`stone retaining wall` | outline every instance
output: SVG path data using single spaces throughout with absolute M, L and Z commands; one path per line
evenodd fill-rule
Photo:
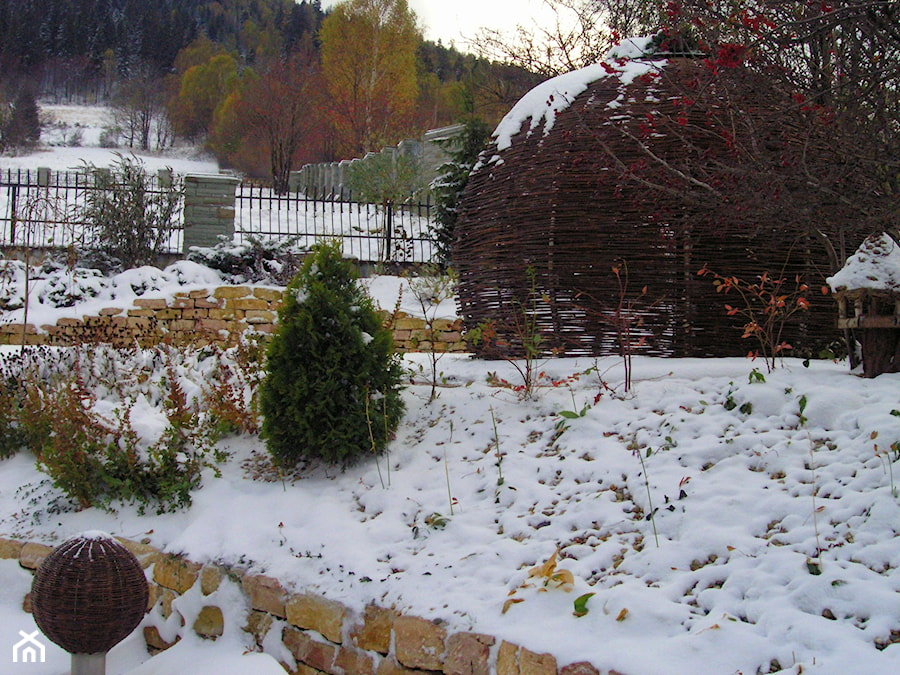
M 245 286 L 225 286 L 212 289 L 202 289 L 176 293 L 173 299 L 136 298 L 132 308 L 125 309 L 112 307 L 100 310 L 99 315 L 82 319 L 62 318 L 54 325 L 0 324 L 0 344 L 21 344 L 24 336 L 24 343 L 34 345 L 69 345 L 83 343 L 105 342 L 120 346 L 131 346 L 136 342 L 144 346 L 166 341 L 176 344 L 233 344 L 239 335 L 249 329 L 266 334 L 273 333 L 283 291 L 277 288 Z M 462 321 L 438 319 L 429 331 L 424 320 L 401 312 L 393 317 L 384 312 L 385 322 L 393 327 L 395 346 L 400 352 L 423 351 L 462 352 L 468 350 L 462 336 Z
M 273 635 L 293 657 L 295 663 L 282 663 L 286 671 L 295 675 L 400 675 L 404 674 L 491 675 L 601 675 L 600 671 L 585 661 L 559 667 L 555 658 L 484 634 L 448 630 L 440 621 L 402 614 L 392 608 L 369 605 L 363 608 L 352 608 L 316 594 L 289 591 L 277 579 L 217 565 L 204 565 L 162 552 L 149 545 L 120 538 L 120 542 L 133 553 L 144 568 L 150 583 L 149 620 L 144 622 L 144 638 L 151 653 L 164 650 L 176 643 L 189 630 L 211 641 L 224 634 L 227 619 L 222 607 L 216 604 L 217 593 L 224 582 L 234 584 L 244 594 L 250 608 L 245 625 L 239 628 L 252 635 L 261 651 L 264 643 L 272 654 Z M 53 548 L 40 544 L 0 538 L 0 559 L 17 559 L 22 567 L 34 571 Z M 198 594 L 205 602 L 195 616 L 181 616 L 176 600 L 186 593 Z M 177 627 L 173 635 L 162 635 L 158 625 Z M 30 613 L 30 596 L 23 598 L 23 608 Z M 619 675 L 614 670 L 602 675 Z

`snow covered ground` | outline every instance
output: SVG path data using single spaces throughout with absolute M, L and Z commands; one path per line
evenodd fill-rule
M 550 360 L 540 364 L 541 384 L 532 400 L 522 400 L 500 381 L 519 382 L 512 363 L 442 356 L 440 397 L 432 403 L 418 365 L 428 368 L 426 355 L 406 358 L 414 383 L 404 392 L 408 410 L 387 457 L 363 461 L 345 471 L 313 467 L 287 483 L 263 481 L 264 445 L 255 437 L 228 438 L 222 445 L 231 455 L 219 480 L 208 474 L 189 511 L 140 517 L 130 505 L 109 513 L 94 509 L 56 513 L 47 507 L 59 493 L 44 482 L 28 451 L 4 461 L 0 474 L 0 534 L 53 543 L 80 531 L 98 529 L 140 540 L 200 561 L 238 562 L 360 609 L 370 601 L 445 621 L 450 629 L 482 631 L 555 656 L 561 664 L 583 660 L 630 675 L 753 673 L 894 673 L 900 668 L 900 616 L 900 510 L 893 475 L 900 439 L 899 375 L 863 380 L 841 363 L 786 361 L 773 374 L 748 359 L 636 359 L 633 390 L 624 392 L 622 363 L 616 358 Z M 242 656 L 246 639 L 236 630 L 213 645 L 187 639 L 171 652 L 147 660 L 140 639 L 132 637 L 110 655 L 110 673 L 197 672 L 197 663 L 217 672 L 263 672 L 275 662 L 267 656 Z M 30 580 L 14 563 L 3 563 L 0 638 L 12 644 L 34 624 L 18 607 Z M 529 573 L 559 550 L 558 570 L 571 572 L 572 588 L 567 591 Z M 400 281 L 384 276 L 367 282 L 381 305 L 392 308 Z M 64 673 L 68 657 L 55 651 L 44 668 L 20 672 Z M 161 412 L 146 409 L 140 427 L 149 438 L 161 423 Z M 590 593 L 583 616 L 575 616 L 575 599 Z M 204 369 L 182 372 L 196 390 Z M 247 610 L 235 599 L 233 616 Z
M 45 166 L 54 170 L 79 169 L 86 163 L 99 167 L 111 166 L 117 161 L 117 154 L 130 154 L 130 148 L 102 148 L 99 144 L 100 133 L 110 121 L 110 111 L 102 106 L 49 105 L 41 103 L 40 108 L 44 120 L 49 122 L 42 130 L 41 145 L 32 152 L 22 155 L 0 157 L 0 170 L 10 169 L 34 169 Z M 142 160 L 149 171 L 170 167 L 177 173 L 219 173 L 219 167 L 214 159 L 189 146 L 158 152 L 135 152 Z M 64 136 L 69 136 L 76 127 L 82 131 L 82 144 L 74 147 L 63 144 Z M 61 131 L 60 125 L 65 125 L 65 132 Z
M 48 485 L 27 450 L 0 464 L 0 535 L 52 543 L 84 530 L 105 530 L 203 561 L 242 564 L 361 609 L 369 601 L 446 621 L 449 629 L 485 632 L 555 656 L 561 665 L 582 660 L 629 675 L 719 675 L 763 673 L 877 674 L 900 673 L 900 507 L 893 469 L 900 458 L 900 374 L 864 381 L 843 363 L 786 361 L 770 374 L 760 361 L 635 358 L 633 390 L 625 392 L 620 359 L 554 359 L 540 364 L 541 382 L 533 399 L 523 400 L 501 382 L 520 383 L 514 364 L 447 355 L 439 361 L 440 398 L 428 404 L 427 355 L 406 357 L 413 383 L 405 390 L 407 412 L 387 456 L 363 461 L 345 471 L 313 467 L 289 482 L 266 481 L 264 445 L 255 437 L 229 438 L 221 446 L 231 454 L 220 479 L 207 473 L 189 511 L 139 517 L 134 506 L 59 512 L 51 508 L 60 492 Z M 108 660 L 109 673 L 281 673 L 270 655 L 242 654 L 249 645 L 241 632 L 233 629 L 213 644 L 188 636 L 170 651 L 148 659 L 138 632 L 114 649 Z M 10 561 L 0 563 L 0 654 L 37 628 L 20 606 L 31 576 Z M 130 292 L 106 293 L 101 304 L 131 303 L 135 277 L 153 276 L 146 291 L 162 298 L 182 284 L 211 282 L 197 267 L 185 266 L 180 274 L 127 273 Z M 59 148 L 24 158 L 1 158 L 0 166 L 77 166 L 81 157 L 100 165 L 99 148 Z M 67 673 L 68 656 L 49 644 L 46 664 L 13 664 L 0 655 L 2 673 Z M 400 281 L 384 276 L 367 282 L 381 305 L 391 309 Z M 566 570 L 572 588 L 558 588 L 534 571 L 558 552 L 556 572 Z M 89 310 L 87 305 L 61 310 L 35 304 L 32 313 L 43 322 Z M 138 425 L 148 440 L 161 428 L 162 412 L 146 407 Z M 181 372 L 196 392 L 205 372 L 199 367 Z M 247 610 L 234 593 L 227 611 L 235 618 Z

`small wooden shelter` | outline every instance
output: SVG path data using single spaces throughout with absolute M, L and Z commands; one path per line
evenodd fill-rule
M 729 317 L 723 304 L 737 300 L 719 295 L 709 277 L 697 276 L 703 267 L 755 283 L 759 275 L 804 281 L 817 290 L 810 295 L 811 308 L 786 327 L 784 339 L 794 347 L 793 354 L 812 353 L 837 338 L 833 301 L 818 292 L 829 272 L 827 204 L 816 204 L 804 221 L 778 219 L 777 195 L 753 212 L 743 207 L 756 186 L 744 184 L 738 168 L 719 169 L 735 155 L 721 110 L 758 130 L 758 142 L 787 157 L 796 146 L 799 121 L 785 112 L 784 97 L 770 88 L 764 77 L 737 71 L 726 81 L 708 77 L 709 64 L 700 59 L 645 56 L 638 52 L 547 81 L 525 96 L 500 124 L 463 193 L 451 259 L 459 274 L 459 305 L 468 329 L 483 326 L 493 339 L 478 344 L 482 356 L 509 357 L 523 352 L 523 333 L 532 328 L 540 333 L 542 353 L 568 355 L 618 353 L 624 329 L 633 353 L 669 356 L 743 355 L 753 348 L 742 336 L 740 319 Z M 720 195 L 742 192 L 734 201 Z M 684 93 L 697 89 L 696 102 Z M 707 175 L 705 184 L 692 176 Z
M 867 238 L 854 255 L 848 259 L 843 269 L 828 280 L 838 304 L 839 310 L 838 327 L 852 331 L 861 348 L 864 377 L 871 378 L 884 373 L 900 373 L 900 234 L 887 232 Z

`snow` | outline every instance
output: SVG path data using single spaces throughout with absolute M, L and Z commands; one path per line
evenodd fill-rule
M 118 162 L 118 155 L 130 155 L 133 151 L 127 147 L 117 148 L 99 148 L 99 135 L 104 126 L 109 124 L 110 116 L 109 109 L 101 106 L 85 106 L 55 105 L 39 102 L 42 118 L 50 122 L 42 131 L 42 145 L 26 155 L 4 156 L 0 160 L 0 169 L 35 169 L 46 166 L 62 171 L 67 169 L 76 170 L 83 167 L 85 163 L 100 167 L 112 166 Z M 149 171 L 170 168 L 177 173 L 219 173 L 219 167 L 214 159 L 198 153 L 194 147 L 184 147 L 164 152 L 149 152 L 134 150 L 134 154 L 140 157 Z M 55 122 L 69 131 L 76 127 L 81 129 L 83 134 L 83 146 L 74 147 L 56 144 L 61 140 L 59 127 L 53 127 Z
M 104 541 L 113 540 L 113 537 L 109 533 L 98 530 L 89 530 L 80 533 L 70 539 L 79 539 L 97 541 Z
M 9 157 L 5 155 L 0 162 L 0 169 L 25 169 L 34 170 L 40 167 L 49 166 L 55 170 L 77 170 L 83 168 L 85 163 L 98 167 L 111 167 L 117 163 L 120 155 L 131 156 L 129 148 L 107 149 L 96 147 L 56 147 L 51 149 L 40 148 L 26 155 Z M 170 154 L 152 153 L 141 153 L 138 155 L 148 171 L 154 172 L 160 169 L 170 168 L 177 173 L 218 173 L 215 160 L 193 158 L 189 155 L 181 157 Z
M 54 543 L 93 529 L 142 540 L 200 562 L 232 563 L 277 577 L 292 588 L 322 593 L 359 611 L 370 601 L 446 622 L 447 629 L 481 631 L 555 656 L 561 665 L 582 660 L 625 673 L 710 674 L 765 671 L 773 661 L 803 673 L 895 672 L 900 665 L 900 645 L 875 648 L 900 628 L 900 542 L 896 531 L 900 510 L 891 475 L 900 428 L 896 399 L 898 374 L 865 380 L 848 371 L 846 363 L 786 361 L 772 373 L 745 359 L 634 359 L 634 388 L 625 393 L 620 359 L 554 359 L 540 363 L 541 382 L 533 399 L 523 400 L 498 380 L 517 384 L 517 370 L 509 363 L 445 354 L 437 365 L 443 376 L 438 400 L 427 403 L 427 355 L 410 355 L 404 360 L 415 382 L 404 391 L 407 413 L 386 457 L 364 460 L 344 471 L 314 467 L 287 481 L 254 479 L 246 464 L 260 465 L 266 450 L 256 437 L 230 437 L 220 446 L 232 454 L 219 480 L 207 473 L 190 510 L 139 517 L 132 506 L 50 513 L 54 495 L 25 451 L 5 461 L 0 480 L 1 534 Z M 246 636 L 234 628 L 212 645 L 189 635 L 173 649 L 149 660 L 134 636 L 110 655 L 110 673 L 276 672 L 277 644 L 266 643 L 273 654 L 246 654 Z M 18 607 L 29 580 L 14 564 L 0 565 L 5 600 L 0 621 L 10 639 L 32 625 Z M 546 589 L 529 572 L 560 549 L 558 568 L 571 571 L 574 589 Z M 236 587 L 228 583 L 216 593 L 232 627 L 240 624 L 248 608 Z M 392 276 L 364 281 L 379 305 L 391 309 L 404 282 Z M 145 438 L 158 433 L 164 419 L 145 401 L 133 410 Z M 193 590 L 175 602 L 189 627 L 203 603 Z M 145 620 L 172 637 L 179 627 L 151 615 Z M 199 387 L 206 371 L 200 361 L 183 375 Z M 55 654 L 41 673 L 64 672 L 65 655 Z M 580 619 L 573 614 L 574 599 L 593 592 Z
M 864 289 L 894 291 L 900 290 L 900 247 L 895 240 L 885 233 L 870 236 L 848 260 L 842 269 L 827 280 L 833 292 L 851 289 Z
M 523 125 L 530 120 L 528 137 L 543 124 L 542 132 L 545 137 L 552 130 L 557 115 L 568 107 L 592 83 L 605 77 L 618 77 L 623 89 L 639 76 L 663 66 L 666 61 L 658 60 L 641 61 L 652 38 L 644 37 L 628 39 L 610 50 L 602 62 L 552 78 L 538 85 L 516 103 L 501 121 L 493 133 L 497 149 L 501 152 L 512 145 L 512 138 L 521 131 Z
M 176 291 L 184 292 L 204 288 L 213 288 L 227 283 L 219 273 L 209 268 L 183 259 L 162 269 L 150 266 L 130 269 L 110 277 L 105 277 L 95 270 L 49 266 L 39 270 L 32 268 L 28 292 L 28 322 L 38 327 L 55 323 L 60 318 L 81 318 L 98 314 L 100 310 L 109 307 L 127 307 L 138 297 L 171 299 Z M 12 308 L 0 314 L 0 323 L 21 323 L 25 317 L 25 267 L 21 262 L 8 260 L 0 262 L 3 280 L 0 284 L 0 305 Z
M 231 564 L 278 577 L 291 588 L 320 592 L 359 611 L 370 602 L 445 622 L 449 631 L 474 630 L 556 656 L 560 665 L 587 659 L 604 672 L 707 675 L 766 672 L 833 674 L 900 672 L 900 644 L 889 644 L 900 631 L 900 506 L 892 469 L 900 459 L 899 373 L 861 379 L 843 362 L 784 360 L 772 374 L 748 359 L 634 359 L 632 391 L 623 390 L 624 370 L 619 358 L 545 360 L 537 365 L 541 384 L 527 401 L 498 382 L 520 383 L 515 364 L 452 354 L 439 358 L 439 398 L 428 404 L 429 355 L 405 357 L 412 382 L 403 393 L 408 411 L 386 456 L 365 459 L 344 471 L 316 466 L 283 480 L 265 468 L 265 447 L 257 437 L 230 437 L 219 445 L 230 454 L 219 479 L 207 472 L 187 511 L 139 516 L 134 506 L 76 511 L 55 509 L 60 493 L 47 483 L 28 450 L 3 461 L 0 473 L 0 535 L 57 544 L 79 534 L 105 532 L 142 541 L 201 562 Z M 109 653 L 106 669 L 111 675 L 281 673 L 282 646 L 270 638 L 258 654 L 239 628 L 248 609 L 239 589 L 226 578 L 213 598 L 227 617 L 227 630 L 213 643 L 185 631 L 178 645 L 149 659 L 139 629 Z M 174 270 L 135 269 L 112 281 L 83 276 L 84 285 L 97 290 L 60 309 L 34 286 L 29 314 L 35 323 L 93 313 L 99 306 L 129 306 L 135 297 L 170 297 L 179 290 L 212 284 L 219 276 L 201 266 L 179 263 Z M 0 640 L 9 648 L 37 626 L 20 607 L 32 576 L 13 561 L 0 560 Z M 883 238 L 853 259 L 854 275 L 883 284 L 898 277 L 894 245 Z M 418 304 L 402 279 L 383 276 L 362 281 L 381 307 L 417 314 Z M 141 397 L 131 411 L 140 437 L 153 440 L 165 423 L 158 402 Z M 47 641 L 46 664 L 16 664 L 14 672 L 56 675 L 69 671 L 69 656 Z M 571 572 L 573 590 L 546 587 L 530 572 L 558 552 L 558 570 Z M 185 392 L 196 396 L 212 365 L 197 354 L 181 370 Z M 202 604 L 196 588 L 174 602 L 190 627 Z M 179 627 L 152 614 L 143 623 L 173 637 Z M 529 117 L 553 124 L 546 92 Z M 122 404 L 109 388 L 96 404 L 106 415 Z M 590 593 L 583 617 L 574 616 L 574 599 Z M 24 296 L 15 274 L 3 293 Z M 428 310 L 452 318 L 452 300 Z M 836 274 L 833 287 L 857 282 Z
M 411 316 L 423 317 L 427 314 L 428 320 L 453 319 L 457 318 L 456 303 L 455 297 L 443 299 L 436 304 L 426 303 L 425 311 L 410 286 L 408 279 L 386 275 L 375 275 L 360 281 L 370 296 L 376 299 L 381 308 L 387 311 L 393 311 L 399 298 L 399 310 Z
M 344 257 L 355 257 L 361 260 L 382 260 L 385 255 L 385 240 L 381 235 L 385 227 L 385 214 L 379 205 L 353 203 L 344 201 L 326 202 L 308 199 L 297 193 L 280 198 L 267 188 L 254 188 L 249 196 L 238 200 L 235 223 L 237 239 L 242 239 L 251 234 L 272 237 L 295 237 L 297 246 L 309 247 L 323 238 L 341 238 Z M 393 214 L 393 250 L 387 252 L 391 260 L 406 262 L 430 262 L 434 257 L 433 243 L 428 235 L 430 226 L 426 213 L 414 205 L 408 210 L 399 207 Z

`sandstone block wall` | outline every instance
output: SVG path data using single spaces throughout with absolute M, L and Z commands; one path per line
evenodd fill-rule
M 265 334 L 274 333 L 278 309 L 282 301 L 282 289 L 267 287 L 240 286 L 225 286 L 212 289 L 202 289 L 177 293 L 173 298 L 136 298 L 132 308 L 125 309 L 112 307 L 100 310 L 97 316 L 88 316 L 83 319 L 62 318 L 55 325 L 13 324 L 0 324 L 0 344 L 61 345 L 102 342 L 122 346 L 140 345 L 147 346 L 165 341 L 175 344 L 233 344 L 241 333 L 249 329 Z M 384 313 L 385 322 L 393 328 L 396 349 L 402 352 L 425 351 L 458 352 L 468 351 L 463 336 L 461 320 L 437 319 L 429 329 L 424 320 L 400 312 L 395 317 Z
M 210 641 L 224 634 L 230 613 L 216 603 L 219 589 L 227 580 L 243 593 L 251 609 L 241 629 L 252 636 L 261 652 L 264 642 L 271 651 L 273 637 L 290 652 L 292 663 L 281 663 L 291 675 L 412 675 L 424 673 L 458 675 L 622 675 L 614 671 L 602 672 L 586 661 L 560 666 L 552 655 L 536 652 L 485 634 L 450 631 L 441 621 L 398 613 L 394 608 L 371 605 L 362 608 L 350 607 L 316 594 L 289 591 L 278 579 L 234 568 L 202 564 L 162 552 L 145 543 L 119 538 L 145 568 L 151 590 L 143 633 L 149 652 L 155 653 L 174 645 L 189 630 Z M 0 538 L 0 559 L 16 559 L 22 567 L 34 571 L 53 548 L 40 544 Z M 187 593 L 198 594 L 205 602 L 195 616 L 181 616 L 176 599 Z M 30 612 L 30 597 L 23 598 L 23 609 Z

